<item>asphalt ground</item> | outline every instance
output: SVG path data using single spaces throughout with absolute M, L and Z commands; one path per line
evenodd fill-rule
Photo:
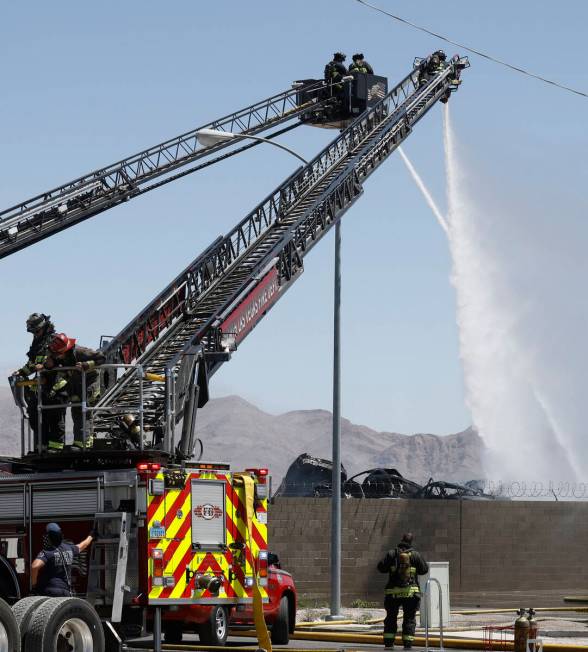
M 292 640 L 288 646 L 277 646 L 273 647 L 274 651 L 286 650 L 289 652 L 298 652 L 307 650 L 331 652 L 335 650 L 339 650 L 347 652 L 358 652 L 372 650 L 382 650 L 384 645 L 356 645 L 350 644 L 342 647 L 340 643 L 333 643 L 314 641 L 310 641 Z M 258 645 L 251 645 L 252 639 L 250 638 L 231 637 L 225 649 L 237 652 L 254 652 L 258 649 Z M 197 636 L 186 635 L 181 646 L 169 646 L 162 643 L 162 648 L 168 652 L 187 652 L 191 649 L 198 650 L 205 650 L 199 645 Z M 138 652 L 152 652 L 153 648 L 153 643 L 147 639 L 141 639 L 141 641 L 128 647 Z M 417 652 L 424 649 L 415 646 L 413 649 Z M 396 649 L 402 650 L 402 646 L 396 646 Z
M 537 614 L 539 625 L 539 636 L 545 644 L 588 646 L 588 613 L 571 611 L 542 611 Z M 481 639 L 488 636 L 488 627 L 498 628 L 512 625 L 516 616 L 515 609 L 500 613 L 488 613 L 481 611 L 465 614 L 451 614 L 451 620 L 445 628 L 445 638 L 474 639 Z M 340 641 L 334 642 L 293 639 L 288 646 L 275 646 L 274 651 L 287 650 L 291 652 L 302 650 L 343 650 L 350 652 L 378 649 L 384 649 L 382 644 L 349 643 Z M 334 623 L 323 623 L 318 627 L 307 628 L 301 621 L 296 634 L 307 631 L 381 635 L 382 623 L 371 623 L 339 625 Z M 240 635 L 231 634 L 226 648 L 235 652 L 253 652 L 258 649 L 254 638 Z M 186 634 L 182 645 L 169 646 L 163 644 L 163 649 L 169 652 L 181 652 L 210 649 L 200 645 L 197 635 Z M 345 610 L 348 617 L 358 616 L 364 621 L 369 614 L 373 620 L 382 617 L 385 611 L 373 608 L 368 615 L 362 610 Z M 129 649 L 142 650 L 153 650 L 153 641 L 145 638 L 129 644 Z M 499 637 L 512 641 L 512 634 L 508 633 L 494 633 L 492 649 L 497 650 L 499 646 Z M 416 636 L 424 636 L 424 630 L 418 627 Z M 435 639 L 439 631 L 432 629 L 430 633 Z M 415 645 L 413 649 L 418 652 L 425 647 Z M 402 650 L 402 646 L 396 645 L 396 650 Z M 399 623 L 398 632 L 402 631 Z

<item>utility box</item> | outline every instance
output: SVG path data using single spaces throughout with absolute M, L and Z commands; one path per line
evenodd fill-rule
M 419 582 L 421 589 L 422 597 L 420 611 L 420 626 L 423 627 L 427 626 L 427 618 L 429 618 L 428 625 L 429 628 L 438 628 L 440 624 L 439 619 L 439 588 L 434 580 L 430 582 L 427 594 L 425 596 L 425 589 L 427 581 L 430 578 L 438 580 L 441 586 L 442 606 L 442 616 L 444 628 L 450 621 L 450 604 L 449 581 L 449 562 L 429 562 L 429 573 L 419 577 Z

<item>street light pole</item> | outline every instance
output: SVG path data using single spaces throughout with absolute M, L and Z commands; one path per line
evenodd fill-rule
M 334 281 L 334 309 L 333 384 L 332 467 L 331 529 L 331 612 L 327 620 L 341 620 L 340 610 L 341 606 L 341 372 L 340 321 L 341 295 L 341 220 L 335 224 L 335 258 Z
M 335 226 L 335 269 L 334 292 L 334 350 L 333 373 L 333 410 L 332 443 L 333 466 L 332 471 L 331 536 L 331 613 L 327 616 L 327 620 L 341 620 L 340 610 L 341 606 L 341 448 L 340 443 L 341 431 L 340 342 L 341 268 L 341 224 L 339 219 Z M 238 139 L 248 139 L 268 143 L 290 153 L 305 164 L 309 162 L 296 152 L 285 145 L 266 138 L 245 134 L 236 134 L 220 130 L 206 129 L 201 129 L 196 134 L 199 141 L 203 146 L 210 146 L 227 140 Z

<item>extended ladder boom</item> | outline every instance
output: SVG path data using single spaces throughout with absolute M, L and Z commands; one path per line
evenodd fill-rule
M 306 166 L 294 173 L 223 238 L 215 242 L 109 345 L 106 355 L 111 362 L 140 363 L 145 370 L 177 379 L 183 385 L 174 406 L 166 400 L 167 384 L 153 384 L 142 395 L 145 403 L 144 418 L 148 428 L 165 428 L 168 441 L 175 420 L 195 417 L 189 414 L 196 407 L 190 403 L 190 385 L 203 384 L 229 357 L 226 353 L 244 338 L 303 271 L 303 258 L 362 193 L 364 181 L 410 133 L 413 127 L 438 100 L 446 100 L 450 91 L 456 89 L 460 70 L 468 65 L 467 59 L 454 58 L 424 82 L 416 68 L 380 101 L 357 119 Z M 113 407 L 117 413 L 136 404 L 139 394 L 137 375 L 129 372 L 117 381 L 100 400 L 100 408 Z M 114 419 L 105 409 L 96 418 L 96 431 L 108 430 Z M 184 455 L 191 455 L 191 443 L 179 446 Z M 205 394 L 194 399 L 199 406 L 206 402 Z
M 95 171 L 0 212 L 0 259 L 90 217 L 202 167 L 207 164 L 173 175 L 175 171 L 205 157 L 215 154 L 235 142 L 230 140 L 207 147 L 199 147 L 197 133 L 203 129 L 211 129 L 244 135 L 253 135 L 293 119 L 321 103 L 318 92 L 323 84 L 312 84 L 305 88 L 310 94 L 311 100 L 304 106 L 297 105 L 296 100 L 299 88 L 288 90 L 245 108 L 101 169 Z

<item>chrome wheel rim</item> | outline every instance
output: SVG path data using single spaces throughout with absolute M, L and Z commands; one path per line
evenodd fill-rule
M 0 620 L 0 652 L 10 652 L 8 642 L 8 636 L 5 625 Z
M 215 621 L 217 637 L 220 640 L 224 639 L 227 629 L 227 624 L 226 613 L 224 608 L 218 608 L 216 614 Z
M 56 652 L 93 652 L 93 638 L 91 630 L 88 624 L 80 618 L 73 618 L 65 621 L 62 625 L 57 635 L 56 642 Z

